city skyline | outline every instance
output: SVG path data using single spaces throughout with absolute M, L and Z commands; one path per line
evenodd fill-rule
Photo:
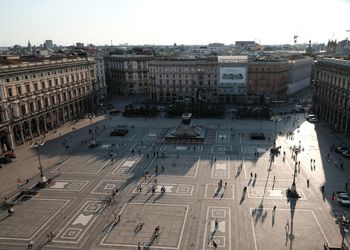
M 175 2 L 156 0 L 115 1 L 107 0 L 97 2 L 92 0 L 60 1 L 25 1 L 15 0 L 1 4 L 5 12 L 0 17 L 1 29 L 4 35 L 0 39 L 0 46 L 26 45 L 28 40 L 34 45 L 38 45 L 49 39 L 60 45 L 71 45 L 77 42 L 90 43 L 97 45 L 114 44 L 150 45 L 195 44 L 206 44 L 216 42 L 228 44 L 233 44 L 238 40 L 252 40 L 262 44 L 293 44 L 293 36 L 298 35 L 298 43 L 307 43 L 310 39 L 314 43 L 325 43 L 330 39 L 342 40 L 349 36 L 349 26 L 350 0 L 318 1 L 314 0 L 306 1 L 297 0 L 281 6 L 281 1 L 269 0 L 263 2 L 252 0 L 241 2 L 224 0 L 217 3 L 210 1 L 190 1 L 180 0 Z

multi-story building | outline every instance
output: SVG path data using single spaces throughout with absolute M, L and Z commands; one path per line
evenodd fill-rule
M 310 57 L 299 55 L 294 55 L 285 57 L 288 61 L 289 59 L 289 64 L 288 87 L 287 94 L 291 96 L 292 95 L 296 93 L 305 89 L 309 88 L 311 83 L 311 73 L 312 69 L 313 59 L 314 58 Z
M 248 80 L 247 91 L 250 96 L 255 94 L 259 95 L 262 94 L 266 97 L 270 97 L 272 99 L 280 99 L 286 97 L 288 87 L 288 83 L 289 65 L 288 60 L 278 59 L 257 59 L 249 62 L 248 71 Z
M 104 57 L 105 63 L 105 67 L 107 90 L 109 94 L 113 95 L 120 94 L 124 95 L 137 94 L 149 94 L 149 79 L 148 72 L 149 74 L 148 63 L 153 57 L 147 54 L 131 53 L 125 52 L 127 53 L 111 53 L 107 56 Z
M 96 110 L 107 96 L 107 90 L 105 72 L 105 65 L 104 56 L 108 53 L 105 51 L 95 47 L 92 47 L 85 50 L 89 58 L 93 58 L 96 62 L 95 67 L 95 72 L 96 76 L 95 80 L 93 84 L 93 92 L 94 110 Z
M 155 58 L 155 60 L 149 62 L 150 84 L 150 92 L 152 100 L 159 102 L 167 102 L 186 101 L 190 102 L 199 100 L 209 102 L 216 100 L 217 92 L 216 73 L 217 75 L 217 60 L 215 57 L 211 58 L 198 59 L 192 58 L 184 58 L 164 57 L 162 58 Z
M 96 56 L 94 58 L 96 62 L 95 73 L 96 71 L 96 80 L 93 85 L 93 88 L 94 102 L 98 107 L 102 101 L 107 97 L 107 93 L 106 80 L 105 74 L 104 57 L 102 56 Z
M 29 57 L 22 58 L 14 56 L 1 56 L 0 61 L 0 132 L 1 151 L 6 151 L 16 145 L 32 139 L 37 136 L 45 134 L 49 130 L 54 129 L 64 123 L 77 118 L 82 114 L 91 108 L 91 102 L 92 86 L 95 80 L 95 61 L 88 58 L 55 56 L 45 58 Z
M 224 103 L 243 103 L 246 101 L 247 91 L 248 60 L 248 56 L 217 56 L 217 67 L 218 83 L 217 85 L 218 97 L 219 102 Z
M 314 64 L 313 104 L 314 110 L 319 117 L 327 121 L 335 130 L 349 135 L 350 133 L 350 60 L 345 60 L 330 58 L 319 58 Z

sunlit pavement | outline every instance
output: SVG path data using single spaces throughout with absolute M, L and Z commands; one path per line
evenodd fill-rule
M 213 249 L 214 241 L 220 249 L 323 249 L 323 243 L 339 246 L 341 241 L 338 227 L 334 222 L 333 212 L 347 210 L 331 200 L 331 192 L 342 190 L 350 175 L 349 160 L 331 152 L 329 162 L 326 157 L 331 145 L 339 141 L 323 127 L 306 122 L 301 113 L 286 122 L 282 119 L 277 125 L 276 133 L 283 132 L 277 139 L 277 146 L 281 146 L 281 152 L 286 151 L 286 160 L 282 159 L 283 153 L 271 163 L 268 150 L 274 138 L 274 122 L 268 121 L 217 119 L 192 120 L 195 125 L 205 125 L 208 129 L 208 142 L 200 145 L 163 144 L 163 137 L 168 129 L 179 124 L 179 119 L 151 118 L 95 117 L 91 122 L 87 119 L 75 124 L 69 124 L 46 136 L 46 145 L 40 150 L 46 177 L 58 176 L 33 199 L 14 205 L 15 215 L 8 216 L 5 210 L 0 216 L 0 249 L 25 249 L 28 239 L 34 239 L 34 249 L 135 249 L 149 246 L 155 249 Z M 0 189 L 10 192 L 18 179 L 31 179 L 25 187 L 31 187 L 40 176 L 31 177 L 39 172 L 36 153 L 26 144 L 15 150 L 19 157 L 13 164 L 1 169 Z M 301 196 L 299 200 L 287 200 L 285 190 L 292 185 L 295 164 L 291 157 L 290 147 L 299 146 L 299 140 L 303 149 L 297 157 L 301 165 L 297 169 L 296 182 L 297 190 Z M 109 133 L 113 127 L 120 124 L 135 125 L 124 138 L 109 137 Z M 87 149 L 91 136 L 88 132 L 88 126 L 97 133 L 92 136 L 102 145 L 95 149 Z M 249 132 L 263 131 L 267 139 L 263 141 L 250 141 Z M 334 161 L 341 158 L 344 163 L 344 170 L 334 166 Z M 159 225 L 161 230 L 157 237 L 153 237 L 154 228 Z M 113 162 L 110 158 L 108 147 L 113 143 Z M 66 137 L 71 149 L 66 150 L 62 143 Z M 286 132 L 295 132 L 292 140 L 286 138 Z M 46 235 L 52 231 L 55 237 L 48 239 Z M 325 186 L 325 198 L 321 192 L 321 186 Z M 315 159 L 315 164 L 310 165 L 310 159 Z M 243 189 L 246 185 L 247 191 L 243 197 Z M 145 171 L 151 175 L 144 178 Z M 222 179 L 222 188 L 217 187 Z M 253 155 L 257 150 L 260 156 Z M 164 185 L 165 193 L 160 191 Z M 113 190 L 118 190 L 112 197 Z M 293 126 L 295 118 L 299 119 Z M 309 179 L 310 187 L 306 186 Z M 72 127 L 78 128 L 73 132 Z

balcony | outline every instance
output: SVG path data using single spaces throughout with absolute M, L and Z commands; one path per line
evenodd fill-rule
M 8 101 L 12 101 L 16 100 L 16 97 L 14 96 L 9 97 L 7 99 Z

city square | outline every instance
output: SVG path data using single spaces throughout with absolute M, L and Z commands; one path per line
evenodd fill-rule
M 322 132 L 322 126 L 316 129 L 300 115 L 295 116 L 300 120 L 296 125 L 291 122 L 281 122 L 277 124 L 276 145 L 281 147 L 279 156 L 271 158 L 270 149 L 273 145 L 274 130 L 272 121 L 259 121 L 259 129 L 254 120 L 210 120 L 194 119 L 193 124 L 200 125 L 206 124 L 207 128 L 215 131 L 215 136 L 207 136 L 205 144 L 164 143 L 165 132 L 178 125 L 179 119 L 152 118 L 145 122 L 144 118 L 98 117 L 90 123 L 83 120 L 86 124 L 72 133 L 70 124 L 60 129 L 60 137 L 56 132 L 51 139 L 54 143 L 42 148 L 40 154 L 45 168 L 44 173 L 50 180 L 49 184 L 32 197 L 14 202 L 14 215 L 9 215 L 3 210 L 0 221 L 0 249 L 24 249 L 30 239 L 38 249 L 156 249 L 298 249 L 323 249 L 324 244 L 337 246 L 342 241 L 338 226 L 335 222 L 334 213 L 347 210 L 331 200 L 332 191 L 342 189 L 350 173 L 348 168 L 342 170 L 333 167 L 325 155 L 334 139 Z M 128 125 L 131 133 L 124 137 L 115 137 L 108 135 L 116 125 Z M 94 137 L 99 144 L 97 148 L 87 148 L 87 144 L 79 142 L 84 138 L 91 141 L 88 129 L 100 126 Z M 300 140 L 305 149 L 297 156 L 301 166 L 295 167 L 290 146 L 298 144 Z M 293 183 L 294 175 L 299 199 L 289 199 L 285 192 Z M 258 130 L 266 136 L 265 140 L 251 140 L 248 135 Z M 18 189 L 33 187 L 38 178 L 34 178 Z M 60 142 L 67 137 L 72 145 L 68 151 Z M 38 162 L 34 153 L 29 168 L 37 169 Z M 288 131 L 295 131 L 293 140 L 285 137 Z M 310 158 L 316 159 L 316 167 L 310 167 Z M 324 199 L 320 190 L 321 186 L 326 186 Z M 159 235 L 154 236 L 155 229 L 159 225 Z M 305 135 L 310 138 L 304 145 Z M 331 153 L 332 159 L 337 157 L 336 153 Z M 153 119 L 158 126 L 152 126 Z M 56 155 L 52 161 L 53 150 Z

